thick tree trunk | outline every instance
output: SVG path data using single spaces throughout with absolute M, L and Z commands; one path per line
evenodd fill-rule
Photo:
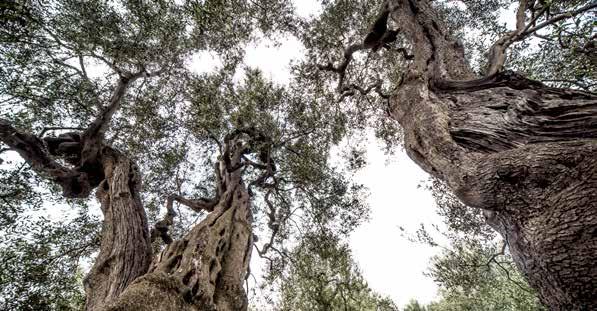
M 101 209 L 104 215 L 100 251 L 91 270 L 85 279 L 86 305 L 86 310 L 100 310 L 108 303 L 119 296 L 135 279 L 147 272 L 151 259 L 151 246 L 146 215 L 139 196 L 140 184 L 140 177 L 134 164 L 124 156 L 106 147 L 102 159 L 105 178 L 98 188 L 96 194 L 101 205 Z
M 482 79 L 464 83 L 446 80 L 462 80 L 474 78 L 456 44 L 443 31 L 440 20 L 426 1 L 399 0 L 394 15 L 414 45 L 415 59 L 404 83 L 392 99 L 391 114 L 404 128 L 406 150 L 411 158 L 429 173 L 447 182 L 463 202 L 469 206 L 485 210 L 488 221 L 507 241 L 516 264 L 539 294 L 541 301 L 553 310 L 592 310 L 597 308 L 597 216 L 597 95 L 570 90 L 553 89 L 506 72 Z
M 233 152 L 231 162 L 221 161 L 219 166 L 220 188 L 219 200 L 213 211 L 202 222 L 197 225 L 182 239 L 169 244 L 153 261 L 147 273 L 137 279 L 115 300 L 102 310 L 214 310 L 222 311 L 235 310 L 247 310 L 248 302 L 243 286 L 248 271 L 252 246 L 252 218 L 249 195 L 241 177 L 240 160 L 241 152 Z
M 242 157 L 249 151 L 248 144 L 241 138 L 255 139 L 255 130 L 241 129 L 227 135 L 216 173 L 216 199 L 205 201 L 197 201 L 176 197 L 177 201 L 189 205 L 195 210 L 206 210 L 211 213 L 180 240 L 172 242 L 167 233 L 167 225 L 159 227 L 161 236 L 166 236 L 169 244 L 152 262 L 151 242 L 146 215 L 140 199 L 140 177 L 135 165 L 121 153 L 103 144 L 103 134 L 127 87 L 133 80 L 148 74 L 144 71 L 121 78 L 109 105 L 95 121 L 82 133 L 69 133 L 55 137 L 42 138 L 16 130 L 7 120 L 0 119 L 0 140 L 18 152 L 39 173 L 51 178 L 62 187 L 65 197 L 87 197 L 95 187 L 104 217 L 99 255 L 84 282 L 86 294 L 86 310 L 94 311 L 101 310 L 199 310 L 240 311 L 248 309 L 248 301 L 243 286 L 248 271 L 253 243 L 251 210 L 248 190 L 242 179 L 243 166 Z M 171 224 L 173 216 L 168 210 L 169 221 L 162 222 Z M 55 160 L 61 157 L 69 166 Z

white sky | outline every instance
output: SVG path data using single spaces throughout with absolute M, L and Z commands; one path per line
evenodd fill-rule
M 381 294 L 390 296 L 400 306 L 404 306 L 409 300 L 414 298 L 423 303 L 427 303 L 434 299 L 437 293 L 437 287 L 431 279 L 423 275 L 429 265 L 429 258 L 440 250 L 427 246 L 413 243 L 402 237 L 399 225 L 412 233 L 422 224 L 441 223 L 441 219 L 435 212 L 435 205 L 430 193 L 418 185 L 422 184 L 429 177 L 406 154 L 402 149 L 389 159 L 374 141 L 370 140 L 367 155 L 368 164 L 357 176 L 357 181 L 367 186 L 370 192 L 369 203 L 371 210 L 371 219 L 352 234 L 350 242 L 354 257 L 370 287 Z M 303 49 L 302 45 L 295 38 L 284 42 L 278 48 L 263 43 L 250 47 L 246 53 L 245 62 L 248 66 L 260 68 L 271 80 L 284 84 L 290 80 L 289 61 L 301 57 Z M 314 0 L 295 0 L 300 15 L 317 14 L 319 9 Z M 252 266 L 260 266 L 256 258 Z
M 434 210 L 435 205 L 430 193 L 418 185 L 427 180 L 428 175 L 417 166 L 402 150 L 393 155 L 391 161 L 387 163 L 388 158 L 375 144 L 371 144 L 368 149 L 367 160 L 368 164 L 356 179 L 370 189 L 369 203 L 372 211 L 371 220 L 360 227 L 352 235 L 350 243 L 356 260 L 371 288 L 382 294 L 389 295 L 398 304 L 402 306 L 413 298 L 425 303 L 431 301 L 436 295 L 437 287 L 431 279 L 423 275 L 429 265 L 429 260 L 432 255 L 437 254 L 438 250 L 425 245 L 412 243 L 401 236 L 401 232 L 398 227 L 401 226 L 409 232 L 414 232 L 421 223 L 442 222 Z

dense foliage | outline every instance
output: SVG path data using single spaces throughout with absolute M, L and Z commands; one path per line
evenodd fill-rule
M 134 160 L 143 175 L 142 199 L 152 224 L 160 219 L 166 197 L 173 194 L 193 198 L 214 196 L 215 166 L 226 136 L 237 130 L 256 132 L 260 139 L 244 161 L 243 176 L 252 196 L 257 253 L 266 263 L 266 285 L 278 289 L 280 310 L 396 310 L 394 303 L 370 290 L 352 258 L 345 240 L 353 229 L 368 218 L 365 187 L 352 181 L 352 173 L 363 166 L 362 146 L 357 143 L 364 130 L 373 128 L 391 151 L 402 142 L 398 124 L 387 117 L 389 95 L 401 84 L 414 52 L 401 35 L 378 53 L 363 49 L 355 53 L 344 74 L 324 69 L 344 60 L 347 47 L 360 43 L 381 10 L 380 1 L 366 0 L 342 1 L 321 0 L 321 14 L 308 19 L 297 16 L 291 2 L 284 0 L 84 1 L 68 0 L 9 0 L 0 5 L 0 117 L 19 130 L 47 138 L 86 128 L 110 100 L 122 74 L 143 73 L 143 77 L 131 82 L 112 121 L 105 141 Z M 10 149 L 0 144 L 0 252 L 0 308 L 30 310 L 68 310 L 82 307 L 81 281 L 97 249 L 100 226 L 93 198 L 67 200 L 59 196 L 59 188 L 32 170 Z M 464 208 L 440 182 L 432 182 L 440 213 L 446 218 L 448 249 L 433 261 L 430 274 L 441 286 L 441 300 L 426 307 L 413 305 L 408 310 L 535 310 L 539 308 L 533 293 L 515 269 L 506 248 L 502 248 L 495 233 L 484 224 L 480 212 Z M 595 91 L 595 21 L 581 14 L 550 25 L 528 39 L 515 43 L 506 66 L 553 85 Z M 463 1 L 435 1 L 444 19 L 466 49 L 469 62 L 479 72 L 484 71 L 483 57 L 492 43 L 507 30 L 502 19 L 515 0 Z M 293 65 L 291 82 L 284 86 L 268 80 L 260 70 L 243 65 L 244 50 L 259 39 L 278 40 L 294 35 L 305 47 L 306 55 Z M 591 1 L 538 1 L 536 13 L 547 11 L 547 18 L 580 8 Z M 179 238 L 206 215 L 178 207 L 172 235 Z M 348 142 L 347 162 L 331 158 L 335 146 Z M 424 229 L 418 235 L 425 243 L 438 244 Z
M 349 246 L 341 242 L 339 238 L 328 234 L 304 236 L 301 242 L 293 251 L 290 256 L 292 264 L 288 271 L 272 280 L 279 285 L 280 299 L 277 309 L 282 310 L 363 310 L 397 311 L 398 307 L 389 298 L 383 297 L 371 290 L 368 286 L 352 257 Z

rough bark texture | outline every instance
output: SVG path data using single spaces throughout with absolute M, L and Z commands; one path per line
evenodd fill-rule
M 392 98 L 391 114 L 404 128 L 406 150 L 411 158 L 429 173 L 446 181 L 465 204 L 484 210 L 490 224 L 504 236 L 517 265 L 540 295 L 541 301 L 553 310 L 592 310 L 597 309 L 597 216 L 597 95 L 575 91 L 549 88 L 511 73 L 501 72 L 486 78 L 475 79 L 455 41 L 446 34 L 439 18 L 427 1 L 395 0 L 393 16 L 414 45 L 415 59 L 402 86 Z
M 114 151 L 107 148 L 102 157 L 105 178 L 97 189 L 96 195 L 100 203 L 104 217 L 101 238 L 100 251 L 89 274 L 85 277 L 86 305 L 86 310 L 101 310 L 108 303 L 116 298 L 137 278 L 147 272 L 151 259 L 151 246 L 146 215 L 139 196 L 140 184 L 140 177 L 134 164 L 125 157 Z
M 122 75 L 108 105 L 83 133 L 66 133 L 58 136 L 41 138 L 18 130 L 12 126 L 8 120 L 0 119 L 0 140 L 16 151 L 39 173 L 50 178 L 62 187 L 65 197 L 87 197 L 94 187 L 104 215 L 100 251 L 91 270 L 84 280 L 86 295 L 86 310 L 215 310 L 222 311 L 247 309 L 248 301 L 242 286 L 248 271 L 252 245 L 252 220 L 248 190 L 242 179 L 242 156 L 250 150 L 240 137 L 254 135 L 253 131 L 247 129 L 236 131 L 226 137 L 222 155 L 217 167 L 216 198 L 211 200 L 190 200 L 176 196 L 169 198 L 169 215 L 159 228 L 164 241 L 170 242 L 167 230 L 173 219 L 171 204 L 175 200 L 196 210 L 204 210 L 210 212 L 206 219 L 196 226 L 182 239 L 171 243 L 152 261 L 151 240 L 146 215 L 140 199 L 140 176 L 135 165 L 127 157 L 103 143 L 103 134 L 108 126 L 112 114 L 116 111 L 128 85 L 136 79 L 150 74 L 143 72 Z M 61 158 L 67 165 L 62 164 L 56 158 Z
M 237 150 L 233 151 L 229 164 L 221 160 L 219 167 L 221 179 L 219 200 L 213 211 L 199 224 L 192 229 L 185 237 L 170 244 L 153 260 L 147 274 L 134 281 L 106 310 L 245 310 L 249 307 L 243 286 L 248 270 L 252 246 L 252 218 L 249 195 L 241 177 L 240 160 L 242 149 L 239 144 Z

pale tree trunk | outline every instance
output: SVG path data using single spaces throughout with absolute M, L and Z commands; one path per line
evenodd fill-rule
M 466 205 L 484 210 L 490 225 L 504 236 L 516 264 L 539 294 L 541 301 L 552 310 L 597 310 L 597 166 L 597 95 L 578 91 L 550 88 L 508 72 L 502 72 L 477 80 L 465 62 L 460 46 L 444 32 L 444 26 L 427 1 L 395 0 L 393 16 L 400 24 L 402 31 L 413 44 L 415 58 L 403 83 L 391 100 L 391 115 L 404 128 L 406 152 L 415 162 L 430 174 L 444 180 Z M 461 83 L 454 80 L 470 80 Z

